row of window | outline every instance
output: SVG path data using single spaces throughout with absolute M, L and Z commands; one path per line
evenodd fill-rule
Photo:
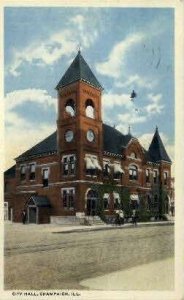
M 87 157 L 86 164 L 86 175 L 93 176 L 97 176 L 100 170 L 101 172 L 102 170 L 104 178 L 105 177 L 109 177 L 109 176 L 112 171 L 112 167 L 113 165 L 113 178 L 116 179 L 121 179 L 121 177 L 124 172 L 122 169 L 120 164 L 116 163 L 110 166 L 109 163 L 104 163 L 103 167 L 103 171 L 102 169 L 98 162 L 97 157 Z M 68 156 L 63 156 L 62 165 L 63 165 L 62 172 L 64 176 L 76 175 L 76 159 L 75 155 L 66 155 Z M 130 165 L 129 170 L 129 180 L 133 181 L 133 180 L 137 181 L 138 179 L 138 170 L 137 166 L 133 165 Z M 47 168 L 42 169 L 43 186 L 48 186 L 49 176 L 49 169 Z M 35 175 L 36 165 L 36 163 L 29 164 L 29 180 L 35 180 Z M 20 168 L 20 180 L 22 181 L 26 179 L 26 167 L 27 166 L 23 165 Z M 146 169 L 146 183 L 150 183 L 152 178 L 150 169 Z M 153 170 L 153 183 L 157 183 L 158 181 L 158 172 L 157 170 Z M 163 181 L 164 185 L 167 185 L 168 181 L 168 173 L 164 171 L 163 175 L 164 179 Z
M 62 189 L 62 193 L 63 207 L 64 209 L 68 209 L 71 210 L 75 208 L 75 188 L 65 188 L 67 189 Z M 151 200 L 151 198 L 148 194 L 147 201 L 147 209 L 150 210 L 154 208 L 154 209 L 158 209 L 159 201 L 158 195 L 154 195 L 154 196 Z M 113 193 L 113 209 L 120 209 L 121 207 L 121 203 L 120 196 L 118 193 L 114 192 Z M 110 207 L 110 195 L 107 193 L 105 193 L 103 197 L 103 204 L 104 210 L 108 210 Z M 89 199 L 94 200 L 94 199 L 97 200 L 98 198 L 97 194 L 96 194 L 93 196 L 89 195 Z M 139 205 L 139 200 L 133 201 L 130 200 L 130 206 L 134 205 L 133 204 L 133 202 L 136 202 L 136 205 Z M 94 191 L 89 191 L 92 192 Z

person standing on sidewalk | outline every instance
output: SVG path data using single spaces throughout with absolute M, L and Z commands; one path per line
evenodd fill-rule
M 137 214 L 136 209 L 133 209 L 132 214 L 132 222 L 134 225 L 135 227 L 137 224 Z
M 124 214 L 123 210 L 120 210 L 119 212 L 120 224 L 124 225 Z
M 25 224 L 26 222 L 26 212 L 25 208 L 22 212 L 22 224 Z

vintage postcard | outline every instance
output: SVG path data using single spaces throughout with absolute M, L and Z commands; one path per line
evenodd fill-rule
M 1 74 L 2 110 L 1 128 L 3 135 L 1 154 L 2 159 L 1 186 L 1 224 L 2 242 L 1 299 L 177 299 L 184 299 L 184 242 L 183 231 L 184 227 L 183 182 L 183 110 L 183 54 L 183 1 L 5 1 L 1 3 L 2 70 Z

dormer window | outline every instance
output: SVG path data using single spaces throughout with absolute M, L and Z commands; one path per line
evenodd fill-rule
M 134 152 L 133 151 L 130 155 L 130 156 L 132 159 L 136 159 L 137 157 L 136 153 Z
M 22 181 L 26 179 L 26 167 L 27 166 L 23 165 L 21 166 L 20 167 L 20 180 Z
M 29 165 L 29 179 L 31 180 L 35 180 L 35 173 L 36 165 L 37 164 L 33 163 Z
M 138 180 L 138 171 L 137 166 L 133 165 L 132 164 L 129 168 L 129 180 Z

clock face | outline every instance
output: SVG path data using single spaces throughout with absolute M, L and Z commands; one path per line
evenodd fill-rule
M 87 133 L 87 139 L 89 142 L 93 142 L 95 138 L 95 135 L 93 131 L 92 130 L 88 130 Z
M 67 142 L 71 142 L 73 140 L 74 134 L 72 130 L 67 130 L 69 131 L 66 131 L 65 135 L 65 139 Z

